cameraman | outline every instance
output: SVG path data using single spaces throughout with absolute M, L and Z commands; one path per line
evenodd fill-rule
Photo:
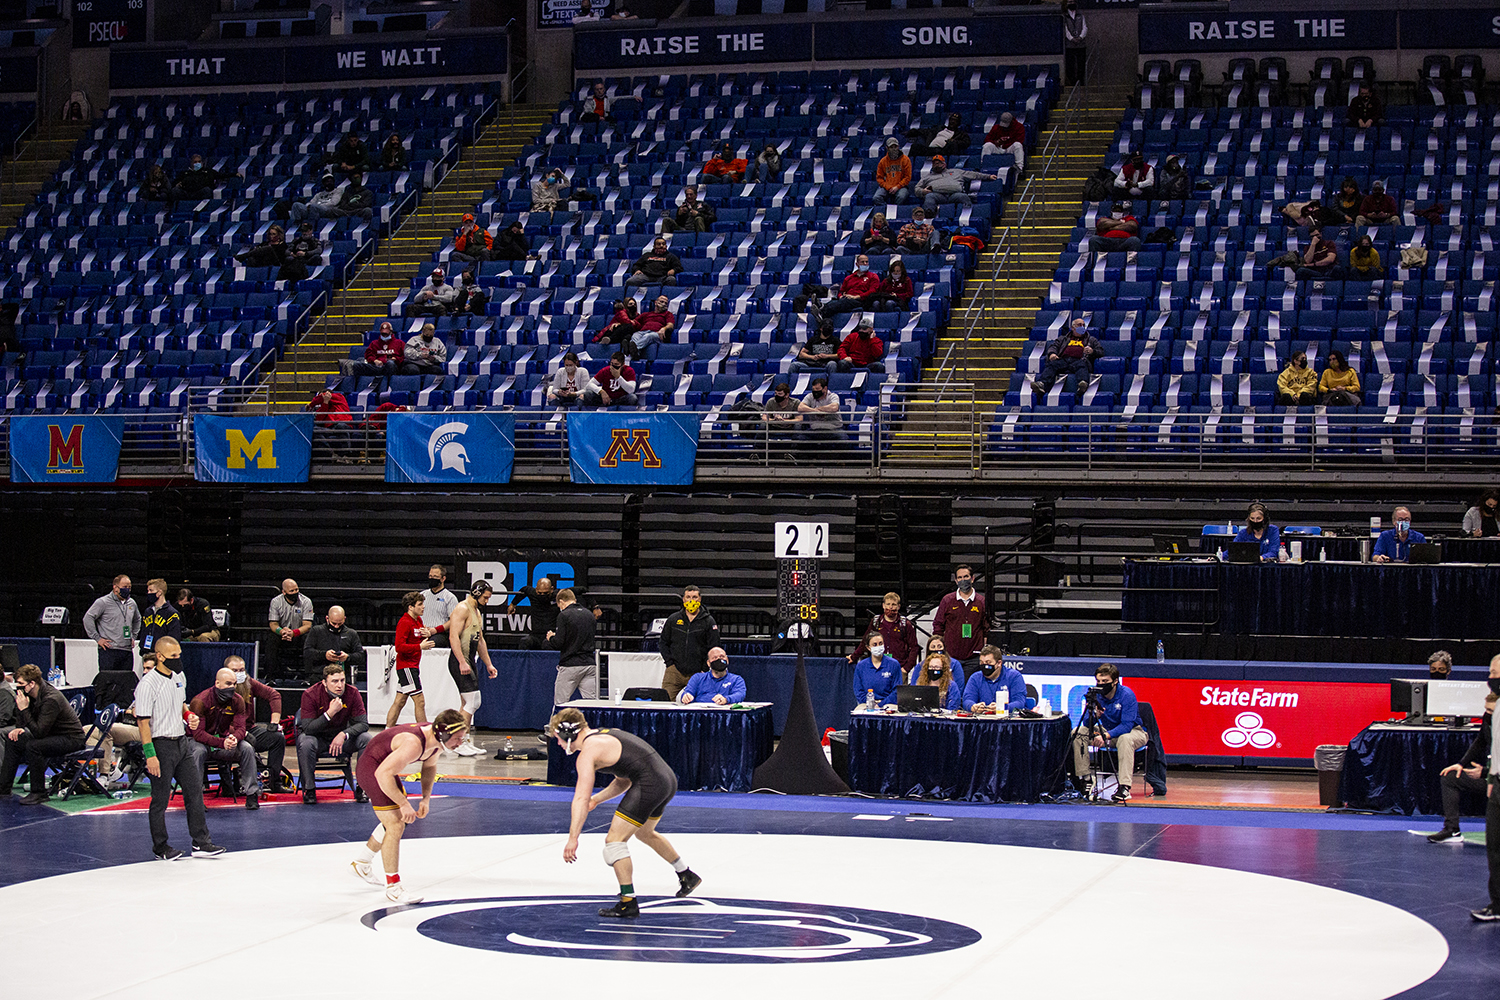
M 1147 734 L 1139 723 L 1137 699 L 1134 692 L 1120 683 L 1119 668 L 1106 662 L 1095 670 L 1096 686 L 1089 692 L 1082 721 L 1073 736 L 1075 773 L 1081 786 L 1089 772 L 1087 746 L 1102 747 L 1111 744 L 1118 750 L 1118 788 L 1110 799 L 1117 804 L 1129 801 L 1136 750 L 1148 742 Z

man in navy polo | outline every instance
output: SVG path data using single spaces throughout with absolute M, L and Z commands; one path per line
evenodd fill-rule
M 1411 514 L 1408 508 L 1403 506 L 1395 508 L 1392 517 L 1394 528 L 1383 531 L 1379 536 L 1373 549 L 1372 560 L 1377 563 L 1386 563 L 1393 562 L 1404 563 L 1408 561 L 1412 544 L 1426 543 L 1425 536 L 1411 528 Z

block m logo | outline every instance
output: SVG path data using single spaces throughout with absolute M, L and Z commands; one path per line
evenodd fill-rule
M 83 425 L 75 424 L 69 430 L 65 438 L 60 425 L 49 425 L 49 448 L 48 469 L 56 469 L 64 466 L 83 467 L 82 443 Z
M 643 462 L 643 468 L 658 469 L 662 467 L 661 461 L 650 446 L 650 429 L 615 428 L 611 430 L 612 440 L 609 448 L 599 461 L 600 468 L 616 468 L 620 462 Z
M 243 469 L 247 467 L 247 460 L 255 459 L 258 469 L 273 469 L 278 467 L 274 452 L 276 433 L 274 429 L 268 428 L 257 432 L 253 439 L 248 440 L 243 432 L 237 429 L 227 429 L 226 436 L 229 451 L 226 467 L 233 469 Z

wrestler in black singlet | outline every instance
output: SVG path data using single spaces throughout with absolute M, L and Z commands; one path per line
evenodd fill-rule
M 659 818 L 677 790 L 677 780 L 674 773 L 650 745 L 636 736 L 621 730 L 602 729 L 591 731 L 588 735 L 608 734 L 619 742 L 621 749 L 618 761 L 600 770 L 613 777 L 630 781 L 631 785 L 616 810 L 616 814 L 636 826 L 641 826 L 650 819 Z

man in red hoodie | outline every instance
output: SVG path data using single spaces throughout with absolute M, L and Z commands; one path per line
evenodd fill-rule
M 882 373 L 886 370 L 883 362 L 884 346 L 882 339 L 874 335 L 873 322 L 866 317 L 858 323 L 855 331 L 847 336 L 841 344 L 838 353 L 837 366 L 840 373 L 860 369 L 875 373 Z
M 1017 171 L 1024 169 L 1025 149 L 1025 126 L 1012 113 L 1006 112 L 1001 114 L 995 126 L 986 134 L 982 151 L 985 155 L 1008 154 L 1014 157 Z
M 349 405 L 344 395 L 326 387 L 312 398 L 305 408 L 315 413 L 315 421 L 319 426 L 331 428 L 347 425 L 352 421 Z
M 827 303 L 817 307 L 817 311 L 824 317 L 855 311 L 868 305 L 872 297 L 879 289 L 881 282 L 880 276 L 871 270 L 868 255 L 861 254 L 856 257 L 855 268 L 842 282 L 838 295 Z
M 381 323 L 378 333 L 366 346 L 365 361 L 353 365 L 353 374 L 360 376 L 371 376 L 388 377 L 396 375 L 398 367 L 405 359 L 405 344 L 402 338 L 395 336 L 392 324 L 386 321 Z

